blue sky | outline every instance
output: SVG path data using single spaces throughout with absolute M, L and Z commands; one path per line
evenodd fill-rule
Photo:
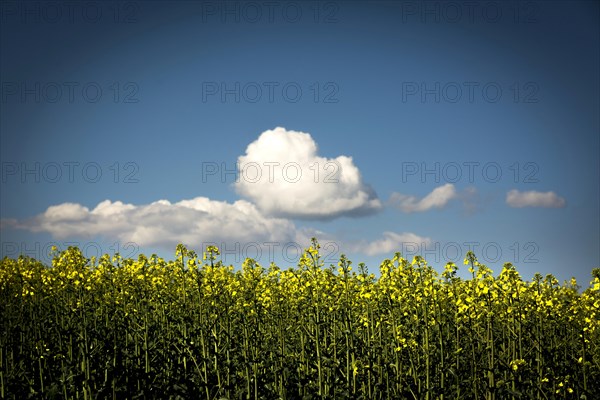
M 0 193 L 2 255 L 15 256 L 22 252 L 44 259 L 49 246 L 77 243 L 90 254 L 120 251 L 124 256 L 155 252 L 170 259 L 179 241 L 201 252 L 203 244 L 215 242 L 229 251 L 224 261 L 238 266 L 245 256 L 256 257 L 261 264 L 295 265 L 298 249 L 316 234 L 325 248 L 328 264 L 343 254 L 377 272 L 380 261 L 401 250 L 407 258 L 420 253 L 439 268 L 473 248 L 481 261 L 498 272 L 504 262 L 513 262 L 527 280 L 537 271 L 564 279 L 574 276 L 586 287 L 592 268 L 600 266 L 599 7 L 597 2 L 259 2 L 91 2 L 84 4 L 3 1 L 1 27 L 1 135 L 2 189 Z M 220 174 L 248 164 L 243 173 Z

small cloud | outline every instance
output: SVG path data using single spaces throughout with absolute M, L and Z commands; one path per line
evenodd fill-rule
M 475 187 L 470 186 L 466 188 L 458 194 L 457 198 L 462 202 L 463 206 L 464 214 L 469 216 L 474 214 L 480 211 L 493 200 L 491 196 L 483 196 L 479 193 Z
M 76 203 L 64 203 L 58 206 L 51 206 L 45 211 L 44 215 L 47 221 L 78 221 L 85 218 L 89 212 L 88 208 Z
M 355 166 L 351 157 L 341 155 L 335 158 L 326 158 L 318 155 L 318 147 L 310 134 L 278 127 L 264 132 L 246 148 L 246 154 L 238 158 L 239 172 L 240 176 L 234 187 L 237 193 L 253 202 L 264 214 L 277 217 L 322 220 L 326 220 L 342 216 L 359 216 L 376 212 L 381 209 L 382 205 L 374 190 L 363 182 L 359 169 Z
M 566 203 L 565 199 L 559 196 L 553 191 L 546 192 L 530 191 L 521 192 L 514 189 L 507 193 L 506 202 L 510 207 L 518 208 L 529 207 L 560 208 L 565 207 Z
M 383 233 L 383 238 L 369 242 L 363 241 L 352 246 L 353 250 L 370 256 L 394 253 L 399 251 L 401 252 L 408 247 L 413 248 L 419 248 L 431 244 L 432 240 L 427 237 L 423 237 L 410 232 L 398 233 L 387 231 Z
M 6 229 L 17 228 L 18 228 L 19 224 L 18 220 L 13 218 L 8 218 L 6 219 L 0 219 L 0 230 Z
M 406 195 L 395 192 L 390 196 L 390 203 L 406 213 L 421 212 L 427 211 L 433 208 L 437 208 L 439 209 L 445 207 L 449 201 L 457 197 L 458 195 L 453 184 L 449 183 L 436 188 L 426 196 L 420 199 L 414 196 Z

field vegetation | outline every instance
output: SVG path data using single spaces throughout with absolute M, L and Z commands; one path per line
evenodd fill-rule
M 560 284 L 555 277 L 536 275 L 526 282 L 509 262 L 496 276 L 469 251 L 464 265 L 470 272 L 469 280 L 457 276 L 457 266 L 450 262 L 438 272 L 420 256 L 408 261 L 399 253 L 381 263 L 377 277 L 361 263 L 357 269 L 342 255 L 337 266 L 324 266 L 316 239 L 303 254 L 297 267 L 283 270 L 271 263 L 267 268 L 248 258 L 239 269 L 221 263 L 218 248 L 209 246 L 201 257 L 179 244 L 174 261 L 140 255 L 138 259 L 123 259 L 118 255 L 87 259 L 77 247 L 54 253 L 50 267 L 30 257 L 0 260 L 0 394 L 1 398 L 64 399 L 304 399 L 391 399 L 599 399 L 600 392 L 600 269 L 593 270 L 591 284 L 584 290 L 573 280 Z

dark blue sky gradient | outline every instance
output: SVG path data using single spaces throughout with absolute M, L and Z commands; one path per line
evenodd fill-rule
M 231 202 L 240 198 L 231 187 L 233 180 L 201 182 L 202 162 L 224 162 L 231 167 L 261 132 L 279 126 L 310 133 L 324 157 L 352 156 L 364 179 L 385 203 L 393 192 L 422 197 L 446 182 L 413 178 L 402 181 L 402 163 L 499 162 L 503 177 L 493 184 L 479 173 L 471 183 L 464 177 L 454 184 L 459 192 L 473 186 L 480 195 L 478 210 L 467 213 L 455 202 L 443 209 L 405 215 L 392 206 L 363 219 L 344 217 L 330 221 L 294 221 L 298 227 L 312 227 L 338 236 L 342 241 L 375 240 L 385 231 L 414 232 L 441 242 L 500 242 L 505 256 L 490 265 L 498 272 L 502 261 L 513 261 L 527 279 L 537 270 L 566 279 L 573 275 L 586 285 L 591 268 L 600 266 L 599 11 L 599 2 L 479 2 L 471 19 L 467 14 L 473 2 L 281 2 L 269 20 L 267 2 L 226 2 L 233 13 L 221 15 L 225 2 L 173 2 L 142 1 L 119 3 L 90 2 L 103 12 L 96 23 L 76 7 L 71 21 L 67 3 L 53 2 L 64 16 L 54 21 L 47 14 L 54 12 L 41 2 L 6 2 L 2 4 L 0 70 L 2 83 L 0 160 L 4 163 L 95 162 L 101 165 L 105 177 L 95 184 L 76 178 L 74 182 L 23 182 L 11 176 L 3 180 L 0 201 L 2 219 L 27 219 L 44 212 L 49 206 L 71 201 L 92 208 L 105 199 L 143 205 L 163 198 L 173 202 L 200 196 Z M 556 192 L 568 202 L 564 208 L 510 208 L 504 198 L 511 189 Z M 206 93 L 207 84 L 228 85 L 273 82 L 278 85 L 271 103 L 265 89 L 257 102 Z M 62 96 L 54 103 L 28 94 L 24 100 L 12 90 L 51 82 L 63 87 Z M 48 234 L 3 228 L 2 243 L 29 243 L 53 240 Z M 115 163 L 135 162 L 139 184 L 113 183 L 109 167 Z M 537 263 L 524 262 L 522 253 L 515 261 L 510 247 L 513 242 L 538 244 Z M 523 168 L 516 183 L 510 165 L 535 163 L 537 183 L 525 183 Z M 411 85 L 435 88 L 436 82 L 449 90 L 439 96 L 406 93 Z M 296 103 L 286 99 L 280 88 L 291 82 L 302 87 L 302 96 Z M 96 103 L 86 100 L 80 88 L 92 83 L 102 88 L 102 96 Z M 499 101 L 491 102 L 481 90 L 486 84 L 503 90 Z M 373 271 L 384 256 L 354 255 L 353 259 L 367 261 Z M 76 84 L 73 103 L 69 101 L 64 82 Z M 319 101 L 314 102 L 314 83 L 319 84 Z M 296 8 L 303 11 L 297 22 L 292 22 Z M 475 88 L 471 102 L 465 82 Z M 252 23 L 255 8 L 263 15 Z M 115 101 L 115 82 L 119 84 L 119 100 Z M 453 23 L 455 9 L 463 16 Z M 494 19 L 495 3 L 502 14 Z M 170 258 L 171 249 L 158 249 Z M 324 103 L 326 95 L 338 102 Z M 461 87 L 460 97 L 452 89 Z

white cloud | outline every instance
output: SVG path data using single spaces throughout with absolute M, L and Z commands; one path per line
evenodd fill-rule
M 509 206 L 517 208 L 530 207 L 560 208 L 565 207 L 566 203 L 565 199 L 559 196 L 553 191 L 544 192 L 532 191 L 527 191 L 521 192 L 514 189 L 508 192 L 506 198 L 506 202 Z
M 310 134 L 278 127 L 262 133 L 259 138 L 248 146 L 245 154 L 238 158 L 240 173 L 239 181 L 235 185 L 236 192 L 253 202 L 265 214 L 281 217 L 311 219 L 330 219 L 343 215 L 357 215 L 375 212 L 381 208 L 381 203 L 372 189 L 362 181 L 362 176 L 350 157 L 342 155 L 332 159 L 319 156 L 317 145 Z
M 38 233 L 42 232 L 51 234 L 54 239 L 88 238 L 98 236 L 126 243 L 131 242 L 143 247 L 156 246 L 171 250 L 180 242 L 197 249 L 209 243 L 215 243 L 228 249 L 243 248 L 247 245 L 256 244 L 264 252 L 270 247 L 291 243 L 302 248 L 308 247 L 311 237 L 317 237 L 323 248 L 323 255 L 335 249 L 331 256 L 337 256 L 337 252 L 344 249 L 372 256 L 402 250 L 407 246 L 413 248 L 431 243 L 431 239 L 410 233 L 383 232 L 383 238 L 371 242 L 363 241 L 353 243 L 341 241 L 333 235 L 310 228 L 298 228 L 289 220 L 264 216 L 252 203 L 242 200 L 232 203 L 210 200 L 204 196 L 173 203 L 163 200 L 141 205 L 126 204 L 119 201 L 104 200 L 91 210 L 77 203 L 64 203 L 48 207 L 46 211 L 28 220 L 6 219 L 0 220 L 2 228 L 15 228 Z
M 184 243 L 191 246 L 209 242 L 221 243 L 294 242 L 303 245 L 308 242 L 307 236 L 312 233 L 304 230 L 297 230 L 293 222 L 284 219 L 265 217 L 252 203 L 242 200 L 231 203 L 216 201 L 203 197 L 198 197 L 174 203 L 164 200 L 142 205 L 125 204 L 119 201 L 113 202 L 107 200 L 103 201 L 90 211 L 87 207 L 73 203 L 65 203 L 49 207 L 45 212 L 25 221 L 10 219 L 2 220 L 2 227 L 11 227 L 36 232 L 48 232 L 55 238 L 86 237 L 101 236 L 118 239 L 124 242 L 133 242 L 142 246 L 158 245 L 167 248 L 172 248 L 178 243 Z
M 248 245 L 255 244 L 265 251 L 272 247 L 281 249 L 281 245 L 294 244 L 296 248 L 304 248 L 308 246 L 312 237 L 317 237 L 323 248 L 323 254 L 337 257 L 337 251 L 351 251 L 371 256 L 421 248 L 431 243 L 431 239 L 411 233 L 384 232 L 382 238 L 373 241 L 345 242 L 328 233 L 310 228 L 298 228 L 289 220 L 264 216 L 252 203 L 242 200 L 232 203 L 210 200 L 204 196 L 173 203 L 163 200 L 141 205 L 126 204 L 119 201 L 104 200 L 91 210 L 77 203 L 65 203 L 51 206 L 44 212 L 28 220 L 6 219 L 0 220 L 2 228 L 15 228 L 37 233 L 42 232 L 49 233 L 56 239 L 89 238 L 98 236 L 126 243 L 134 243 L 141 247 L 156 246 L 171 250 L 180 242 L 198 250 L 211 242 L 227 249 L 244 248 Z
M 430 238 L 417 235 L 413 233 L 398 233 L 387 231 L 383 233 L 383 238 L 369 242 L 363 241 L 353 246 L 353 250 L 370 256 L 385 254 L 391 254 L 399 251 L 402 252 L 408 248 L 412 249 L 419 248 L 419 249 L 432 243 Z
M 80 205 L 76 203 L 64 203 L 59 206 L 53 206 L 49 207 L 45 213 L 45 217 L 49 222 L 56 221 L 77 221 L 85 217 L 89 213 L 89 209 Z
M 402 211 L 406 213 L 421 212 L 427 211 L 433 208 L 442 208 L 446 206 L 449 201 L 457 197 L 457 193 L 453 184 L 449 183 L 436 188 L 430 193 L 421 199 L 414 196 L 406 195 L 394 192 L 390 197 L 390 203 L 396 206 Z

